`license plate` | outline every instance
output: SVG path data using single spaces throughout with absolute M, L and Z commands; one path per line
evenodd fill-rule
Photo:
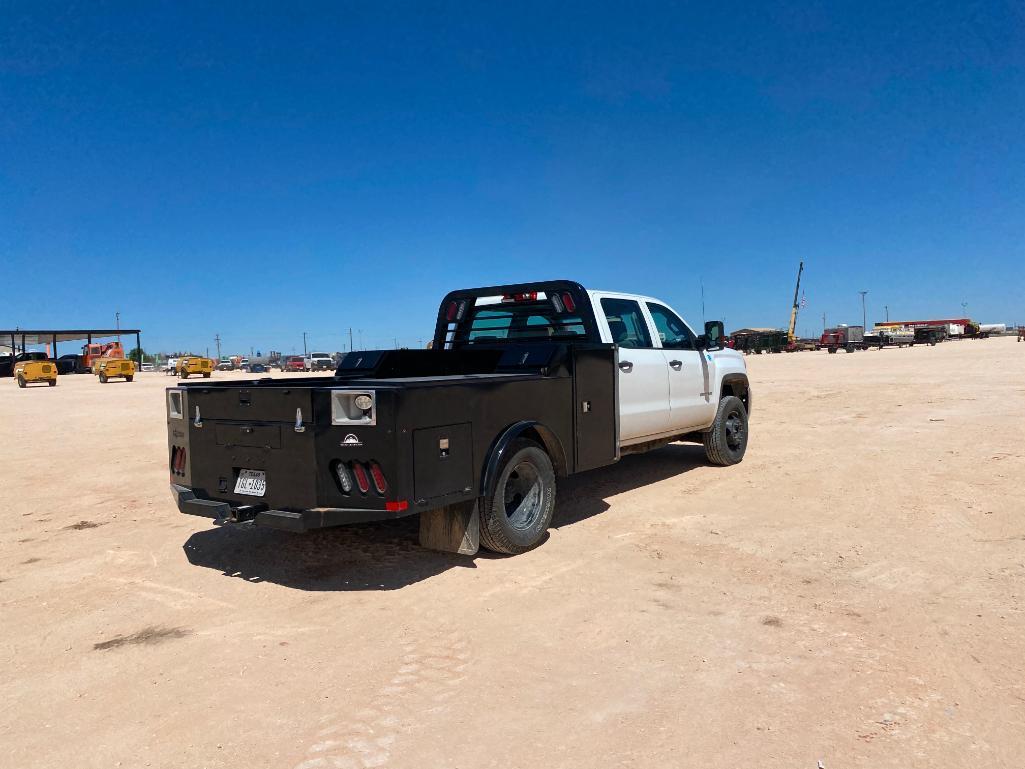
M 265 493 L 266 489 L 266 472 L 264 471 L 241 469 L 235 487 L 235 493 L 239 494 L 262 497 Z

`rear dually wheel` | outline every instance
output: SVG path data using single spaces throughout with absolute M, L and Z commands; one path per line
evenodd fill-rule
M 541 446 L 533 441 L 521 438 L 514 441 L 507 449 L 500 465 L 494 493 L 483 501 L 480 516 L 480 541 L 484 547 L 495 552 L 507 554 L 519 554 L 534 548 L 543 541 L 551 521 L 554 508 L 556 487 L 554 467 L 548 455 Z

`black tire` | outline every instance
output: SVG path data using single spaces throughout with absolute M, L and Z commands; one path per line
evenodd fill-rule
M 132 382 L 134 378 L 134 375 L 127 375 L 124 377 L 126 382 Z
M 826 349 L 828 349 L 828 353 L 830 354 L 834 354 L 838 351 L 836 347 L 830 347 Z
M 106 383 L 108 382 L 108 378 L 106 374 L 102 372 L 99 375 L 99 381 L 102 383 Z
M 18 386 L 21 388 L 25 388 L 27 385 L 25 380 L 22 376 L 18 376 L 17 379 Z
M 489 550 L 505 554 L 519 554 L 532 549 L 542 542 L 550 525 L 554 509 L 556 488 L 554 467 L 548 455 L 542 447 L 532 440 L 515 439 L 505 452 L 499 468 L 494 494 L 483 501 L 480 516 L 480 544 Z
M 720 400 L 715 420 L 711 428 L 703 434 L 703 442 L 708 460 L 713 464 L 721 466 L 730 466 L 741 462 L 745 454 L 748 440 L 748 414 L 742 400 L 731 395 L 724 397 Z
M 203 373 L 203 378 L 210 378 L 211 375 L 208 371 L 207 373 Z
M 51 379 L 48 383 L 50 387 L 53 387 L 57 385 L 57 380 L 55 379 Z
M 190 374 L 186 371 L 182 371 L 180 375 L 182 379 L 188 379 L 189 375 Z

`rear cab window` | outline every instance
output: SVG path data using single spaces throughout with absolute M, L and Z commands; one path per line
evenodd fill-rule
M 621 347 L 639 349 L 652 347 L 652 342 L 648 327 L 640 306 L 636 300 L 605 297 L 600 300 L 601 307 L 607 321 L 612 341 Z
M 485 343 L 497 341 L 538 341 L 571 340 L 586 337 L 584 321 L 578 312 L 559 311 L 542 293 L 526 299 L 480 298 L 470 311 L 468 319 L 463 322 L 459 334 L 459 340 L 471 343 Z

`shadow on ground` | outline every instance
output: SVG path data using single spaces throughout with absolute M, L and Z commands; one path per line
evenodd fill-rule
M 183 547 L 188 560 L 195 565 L 218 570 L 225 575 L 256 582 L 266 581 L 302 590 L 325 591 L 391 590 L 410 585 L 452 568 L 474 568 L 477 558 L 499 557 L 482 550 L 475 558 L 425 550 L 418 546 L 418 517 L 414 515 L 401 520 L 326 529 L 302 535 L 251 527 L 219 526 L 192 535 Z M 560 479 L 552 528 L 565 528 L 608 510 L 607 498 L 679 475 L 706 463 L 702 446 L 675 444 L 647 454 L 626 457 L 615 465 Z

